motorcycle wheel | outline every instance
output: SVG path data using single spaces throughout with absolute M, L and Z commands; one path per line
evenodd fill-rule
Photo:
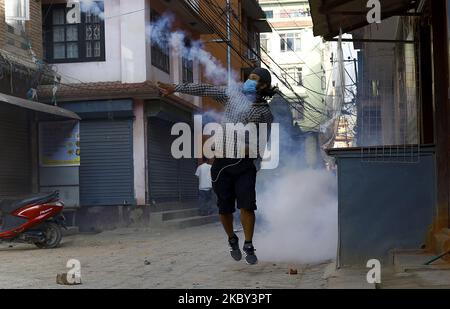
M 42 228 L 46 236 L 46 237 L 45 241 L 41 242 L 36 242 L 35 244 L 38 248 L 43 249 L 49 249 L 58 247 L 61 241 L 62 237 L 62 232 L 61 228 L 58 224 L 51 222 L 49 222 L 44 224 Z

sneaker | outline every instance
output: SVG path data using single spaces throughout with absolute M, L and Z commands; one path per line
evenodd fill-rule
M 231 256 L 234 260 L 239 261 L 242 259 L 242 255 L 241 251 L 239 247 L 239 240 L 237 236 L 236 236 L 228 240 L 229 243 L 230 251 Z
M 245 254 L 245 259 L 247 264 L 252 265 L 257 264 L 258 260 L 256 254 L 255 256 L 255 251 L 256 251 L 253 245 L 254 244 L 248 243 L 250 244 L 244 244 L 243 250 Z

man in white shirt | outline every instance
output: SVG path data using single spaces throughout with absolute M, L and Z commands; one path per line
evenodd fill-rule
M 211 166 L 208 162 L 206 158 L 202 158 L 202 162 L 204 162 L 200 165 L 198 167 L 195 174 L 199 180 L 199 193 L 200 211 L 200 215 L 205 216 L 212 214 L 213 210 L 211 206 L 212 202 L 212 189 L 211 170 Z

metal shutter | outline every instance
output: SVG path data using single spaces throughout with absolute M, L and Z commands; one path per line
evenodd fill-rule
M 124 120 L 85 120 L 80 123 L 80 149 L 81 153 L 80 160 L 80 202 L 82 206 L 98 206 L 130 204 L 135 204 L 134 191 L 133 150 L 132 119 Z
M 171 135 L 171 128 L 174 123 L 154 117 L 150 117 L 148 124 L 148 156 L 149 186 L 150 202 L 155 201 L 156 203 L 163 202 L 185 202 L 197 198 L 198 184 L 197 178 L 194 174 L 197 166 L 195 159 L 174 159 L 171 153 L 171 145 L 176 137 Z
M 0 102 L 0 197 L 13 196 L 31 193 L 31 169 L 30 146 L 28 119 L 26 110 L 11 106 Z

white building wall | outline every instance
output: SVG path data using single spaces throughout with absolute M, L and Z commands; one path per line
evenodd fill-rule
M 105 61 L 69 63 L 56 64 L 56 70 L 61 74 L 63 83 L 96 82 L 120 81 L 124 83 L 139 83 L 148 80 L 170 83 L 182 83 L 182 65 L 181 56 L 172 53 L 170 60 L 170 75 L 151 65 L 151 39 L 148 35 L 148 28 L 150 24 L 150 0 L 104 0 L 105 16 Z M 201 79 L 199 62 L 194 62 L 194 82 L 199 82 Z M 191 96 L 179 95 L 184 99 L 193 103 L 201 107 L 201 98 L 195 98 Z
M 328 43 L 323 43 L 321 37 L 314 37 L 313 33 L 311 17 L 307 16 L 306 12 L 309 7 L 308 1 L 260 1 L 261 5 L 264 11 L 273 11 L 273 17 L 268 20 L 275 28 L 273 32 L 265 34 L 268 38 L 269 55 L 273 59 L 284 69 L 293 68 L 302 68 L 303 86 L 298 86 L 294 80 L 288 77 L 287 81 L 293 88 L 294 92 L 284 86 L 282 82 L 273 76 L 274 84 L 278 83 L 281 91 L 287 96 L 297 99 L 295 93 L 300 96 L 309 104 L 318 110 L 325 111 L 326 99 L 325 94 L 328 90 L 322 86 L 322 79 L 324 75 L 327 80 L 325 84 L 327 85 L 331 72 L 327 72 L 325 62 L 331 62 L 323 55 Z M 304 131 L 318 132 L 320 128 L 317 124 L 324 121 L 324 116 L 320 113 L 310 110 L 304 111 L 305 117 L 300 117 L 299 112 L 293 111 L 294 119 Z M 281 34 L 289 34 L 300 35 L 300 48 L 294 45 L 295 51 L 281 51 Z M 276 74 L 281 77 L 284 71 L 272 63 L 271 68 Z M 305 12 L 303 17 L 301 11 Z M 297 16 L 295 12 L 299 12 Z
M 57 70 L 62 76 L 62 82 L 65 83 L 94 82 L 105 81 L 120 81 L 122 77 L 121 62 L 122 62 L 121 33 L 121 18 L 112 18 L 121 14 L 121 8 L 120 4 L 124 0 L 104 0 L 105 14 L 105 41 L 106 61 L 102 62 L 90 62 L 68 63 L 59 64 L 55 65 Z

